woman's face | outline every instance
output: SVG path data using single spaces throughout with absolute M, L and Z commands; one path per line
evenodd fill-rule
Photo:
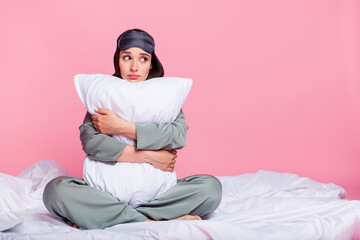
M 121 78 L 126 80 L 130 82 L 138 82 L 146 80 L 149 74 L 151 67 L 151 55 L 140 48 L 134 47 L 120 52 L 119 61 L 119 65 L 121 74 Z

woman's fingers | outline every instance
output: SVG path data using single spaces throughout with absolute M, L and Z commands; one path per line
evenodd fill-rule
M 173 164 L 171 164 L 168 168 L 169 171 L 174 171 L 175 165 Z
M 91 115 L 92 120 L 95 121 L 99 121 L 105 117 L 107 116 L 105 115 L 110 115 L 114 113 L 112 112 L 111 111 L 106 109 L 101 109 L 101 108 L 97 110 L 94 111 L 99 114 L 101 115 Z
M 169 163 L 169 167 L 170 171 L 174 171 L 176 160 L 175 160 L 177 156 L 177 154 L 176 153 L 172 153 L 173 157 L 171 160 L 170 165 Z
M 94 111 L 96 112 L 96 113 L 104 115 L 106 114 L 110 114 L 112 112 L 109 110 L 100 108 Z
M 172 150 L 171 149 L 172 157 L 171 164 L 175 164 L 176 162 L 177 155 L 176 151 Z
M 172 150 L 168 151 L 169 156 L 168 154 L 167 166 L 167 170 L 171 172 L 174 171 L 176 160 L 175 160 L 177 156 L 176 152 Z
M 92 123 L 94 127 L 97 131 L 99 131 L 99 127 L 98 124 L 99 120 L 97 115 L 93 115 L 91 116 L 92 120 Z
M 92 119 L 92 123 L 94 128 L 95 128 L 98 132 L 99 130 L 98 120 L 96 119 Z
M 102 115 L 91 115 L 92 123 L 95 129 L 99 132 L 105 134 L 116 134 L 120 133 L 119 131 L 123 129 L 125 123 L 126 122 L 109 110 L 105 109 L 99 109 L 95 111 L 100 114 Z M 131 124 L 131 129 L 133 129 L 133 127 Z
M 161 150 L 157 150 L 159 151 L 154 151 L 152 152 L 156 155 L 153 155 L 154 157 L 150 163 L 163 171 L 170 171 L 170 172 L 174 171 L 174 167 L 175 168 L 177 154 L 173 151 Z

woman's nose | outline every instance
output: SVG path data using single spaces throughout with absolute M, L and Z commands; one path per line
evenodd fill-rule
M 130 68 L 130 69 L 132 72 L 136 72 L 138 69 L 138 65 L 137 61 L 132 61 Z

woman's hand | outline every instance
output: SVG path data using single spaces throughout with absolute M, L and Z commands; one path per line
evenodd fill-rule
M 95 111 L 100 114 L 102 115 L 92 115 L 92 122 L 95 129 L 100 132 L 104 134 L 112 135 L 113 134 L 123 134 L 123 132 L 126 126 L 131 123 L 126 122 L 114 113 L 112 111 L 104 109 L 99 109 Z
M 163 171 L 168 171 L 170 172 L 174 171 L 176 160 L 177 154 L 175 150 L 168 151 L 166 150 L 159 150 L 155 151 L 146 151 L 150 154 L 147 155 L 147 162 L 151 164 L 155 167 Z

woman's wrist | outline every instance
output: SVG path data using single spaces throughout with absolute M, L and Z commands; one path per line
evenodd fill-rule
M 135 140 L 137 139 L 136 134 L 136 124 L 131 122 L 128 122 L 124 121 L 117 129 L 116 133 L 119 134 L 120 134 L 133 140 Z

